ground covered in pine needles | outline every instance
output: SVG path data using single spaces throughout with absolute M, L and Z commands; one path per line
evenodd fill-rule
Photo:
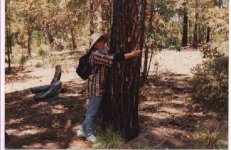
M 228 142 L 228 115 L 213 112 L 209 112 L 201 105 L 197 103 L 191 98 L 192 88 L 189 84 L 189 80 L 193 77 L 190 71 L 197 64 L 202 63 L 202 54 L 198 51 L 183 51 L 179 52 L 173 51 L 163 51 L 159 53 L 153 58 L 153 62 L 147 84 L 144 85 L 140 90 L 139 119 L 141 131 L 138 137 L 128 142 L 123 142 L 113 148 L 154 148 L 158 149 L 167 148 L 227 148 Z M 37 68 L 33 70 L 28 68 L 23 71 L 20 71 L 12 75 L 6 75 L 6 94 L 5 98 L 6 118 L 6 133 L 10 136 L 10 140 L 6 145 L 7 148 L 25 148 L 29 149 L 40 148 L 60 149 L 71 148 L 92 148 L 95 146 L 81 138 L 76 138 L 76 132 L 84 118 L 87 107 L 85 90 L 84 92 L 85 83 L 78 78 L 74 71 L 75 71 L 73 66 L 63 72 L 61 80 L 64 90 L 58 96 L 39 102 L 34 100 L 34 96 L 28 88 L 49 83 L 55 70 L 51 68 Z

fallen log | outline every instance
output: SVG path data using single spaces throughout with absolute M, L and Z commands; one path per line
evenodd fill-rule
M 60 92 L 62 89 L 62 83 L 59 81 L 55 81 L 57 82 L 54 82 L 51 84 L 49 89 L 45 91 L 43 91 L 39 93 L 35 96 L 35 100 L 42 100 L 50 98 L 55 96 L 60 93 Z
M 34 94 L 40 93 L 48 90 L 51 88 L 51 84 L 49 85 L 47 85 L 35 87 L 31 88 L 31 92 Z
M 58 94 L 62 91 L 62 82 L 60 81 L 61 77 L 61 66 L 59 65 L 58 64 L 55 68 L 55 73 L 53 78 L 50 84 L 48 85 L 40 86 L 32 88 L 31 87 L 31 92 L 34 94 L 38 94 L 35 96 L 35 100 L 42 100 L 50 98 Z

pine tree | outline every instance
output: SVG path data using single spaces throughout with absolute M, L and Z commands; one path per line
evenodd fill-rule
M 116 65 L 110 69 L 107 82 L 108 87 L 103 99 L 103 119 L 102 124 L 104 128 L 111 126 L 114 129 L 121 132 L 125 139 L 131 139 L 137 136 L 140 131 L 138 121 L 138 107 L 140 78 L 140 74 L 141 58 L 136 58 L 136 59 L 124 61 Z M 110 45 L 111 53 L 125 52 L 129 52 L 136 47 L 142 50 L 144 41 L 144 32 L 145 28 L 144 24 L 145 20 L 146 0 L 130 0 L 124 1 L 118 0 L 114 0 L 113 4 L 113 21 L 111 35 L 111 43 Z

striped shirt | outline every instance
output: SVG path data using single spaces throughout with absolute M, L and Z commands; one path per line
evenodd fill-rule
M 105 76 L 108 69 L 112 66 L 114 62 L 115 54 L 109 54 L 109 51 L 106 49 L 94 49 L 91 54 L 90 57 L 90 63 L 93 67 L 91 75 L 89 76 L 88 83 L 87 92 L 89 96 L 102 96 L 105 90 L 105 84 L 106 86 L 105 80 Z

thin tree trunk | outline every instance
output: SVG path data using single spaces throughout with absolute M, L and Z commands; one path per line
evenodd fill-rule
M 207 34 L 206 39 L 206 43 L 210 42 L 210 35 L 211 31 L 210 27 L 207 27 Z
M 28 56 L 31 56 L 31 48 L 32 38 L 32 34 L 33 30 L 29 28 L 31 27 L 28 27 L 28 28 Z
M 150 12 L 150 16 L 149 21 L 148 29 L 146 37 L 147 37 L 146 39 L 147 43 L 150 38 L 151 34 L 153 34 L 153 25 L 152 25 L 154 13 L 155 8 L 154 5 L 154 0 L 151 0 Z M 146 43 L 145 45 L 145 54 L 143 67 L 142 78 L 142 84 L 144 84 L 146 82 L 147 78 L 147 73 L 148 75 L 147 71 L 148 71 L 147 69 L 148 61 L 149 47 Z
M 6 45 L 7 51 L 8 67 L 8 73 L 11 73 L 11 62 L 12 46 L 12 40 L 11 29 L 10 16 L 9 18 L 10 14 L 10 10 L 9 3 L 10 5 L 10 0 L 7 2 L 6 3 L 6 7 L 5 5 L 6 9 Z
M 93 0 L 90 0 L 90 34 L 91 36 L 94 32 L 94 21 L 93 23 L 94 19 L 94 5 Z
M 112 0 L 108 0 L 109 6 L 108 4 L 109 9 L 108 16 L 109 25 L 107 33 L 108 32 L 109 34 L 111 29 L 110 28 L 112 24 L 112 16 L 113 18 L 112 14 L 113 16 L 112 12 L 113 14 L 113 9 Z
M 72 42 L 72 48 L 75 49 L 77 48 L 76 40 L 75 37 L 74 28 L 71 28 L 71 32 Z
M 146 76 L 148 76 L 150 71 L 150 67 L 152 62 L 153 55 L 155 50 L 153 48 L 152 51 L 149 61 L 149 64 L 147 74 Z
M 7 32 L 7 39 L 6 37 L 7 45 L 7 53 L 8 67 L 8 73 L 12 72 L 11 71 L 11 50 L 12 52 L 11 47 L 12 47 L 11 42 L 11 38 L 10 31 L 11 33 L 10 29 L 10 25 L 8 25 L 7 29 L 8 27 Z
M 109 70 L 109 74 L 107 82 L 107 90 L 103 98 L 102 109 L 103 107 L 103 119 L 102 124 L 103 128 L 111 127 L 115 130 L 120 131 L 125 139 L 129 140 L 137 136 L 140 131 L 138 121 L 138 97 L 140 82 L 140 75 L 141 57 L 135 59 L 122 62 L 117 64 Z M 118 0 L 114 0 L 113 10 L 114 10 L 112 29 L 111 36 L 111 42 L 110 47 L 112 51 L 110 53 L 125 52 L 129 52 L 136 47 L 142 49 L 144 40 L 144 28 L 146 4 L 146 0 L 130 0 L 124 1 Z
M 186 8 L 185 8 L 183 20 L 183 30 L 182 43 L 182 47 L 183 47 L 187 46 L 188 42 L 188 17 Z
M 47 24 L 46 31 L 49 43 L 52 44 L 54 40 L 50 30 L 49 24 L 48 26 Z
M 201 45 L 202 41 L 202 28 L 200 23 L 198 26 L 198 43 L 200 43 Z
M 193 40 L 194 38 L 193 43 L 193 47 L 197 49 L 198 47 L 198 16 L 199 18 L 198 9 L 198 0 L 196 0 L 196 4 L 195 15 L 195 20 L 194 31 L 194 35 L 193 35 L 194 37 Z
M 144 62 L 143 66 L 142 79 L 142 84 L 144 84 L 146 82 L 147 78 L 146 74 L 147 76 L 147 69 L 148 61 L 149 47 L 146 43 L 145 45 L 145 49 Z
M 219 8 L 223 8 L 223 1 L 221 0 L 219 0 L 219 4 L 218 2 Z

